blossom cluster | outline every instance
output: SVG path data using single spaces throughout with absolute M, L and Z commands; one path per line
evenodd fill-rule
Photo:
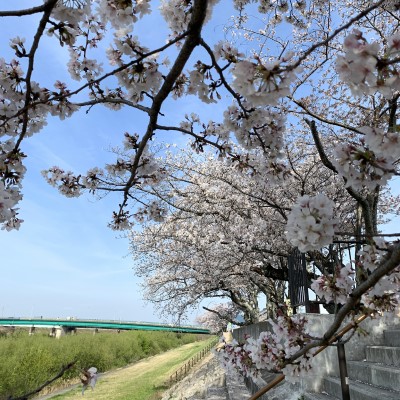
M 378 185 L 383 186 L 386 184 L 396 171 L 396 164 L 400 156 L 399 133 L 391 128 L 384 130 L 378 127 L 363 126 L 358 129 L 363 135 L 360 145 L 349 143 L 342 144 L 337 146 L 334 152 L 335 158 L 333 163 L 337 170 L 346 179 L 346 186 L 350 186 L 355 189 L 360 190 L 365 187 L 372 190 Z
M 233 371 L 245 377 L 249 377 L 256 381 L 260 370 L 281 371 L 286 375 L 286 379 L 293 382 L 299 379 L 303 373 L 311 368 L 309 355 L 306 355 L 292 364 L 291 357 L 305 344 L 309 342 L 310 338 L 307 332 L 307 319 L 303 316 L 296 315 L 291 317 L 285 316 L 278 317 L 275 321 L 267 320 L 271 326 L 271 330 L 261 332 L 257 339 L 249 337 L 242 343 L 235 341 L 226 345 L 224 349 L 217 353 L 217 356 L 227 370 Z
M 14 229 L 19 229 L 20 223 L 24 220 L 22 220 L 17 217 L 18 213 L 18 208 L 15 207 L 22 198 L 22 196 L 18 189 L 12 188 L 7 188 L 5 184 L 0 180 L 0 223 L 3 224 L 2 228 L 8 231 Z
M 134 214 L 134 218 L 140 223 L 144 222 L 145 221 L 145 217 L 148 217 L 146 218 L 155 222 L 162 222 L 164 219 L 166 215 L 166 210 L 162 203 L 159 201 L 152 201 L 144 207 L 139 208 L 137 212 Z
M 361 190 L 365 187 L 371 190 L 375 189 L 379 185 L 384 186 L 392 176 L 394 171 L 393 163 L 388 160 L 391 158 L 385 155 L 379 156 L 363 144 L 357 145 L 349 143 L 344 143 L 336 147 L 334 151 L 335 158 L 333 164 L 340 175 L 344 177 L 346 182 L 346 186 L 351 187 L 357 190 Z
M 251 112 L 246 113 L 236 106 L 232 105 L 224 112 L 224 126 L 235 134 L 237 141 L 244 149 L 249 150 L 256 148 L 261 148 L 271 154 L 277 154 L 282 147 L 284 142 L 285 124 L 286 120 L 284 116 L 264 108 L 258 108 Z
M 335 274 L 322 275 L 311 283 L 311 288 L 319 298 L 323 299 L 326 303 L 333 302 L 336 304 L 345 304 L 348 298 L 348 296 L 355 284 L 354 276 L 355 272 L 350 263 L 343 267 L 337 266 Z
M 55 166 L 47 170 L 42 172 L 42 174 L 46 181 L 53 187 L 58 187 L 59 192 L 68 197 L 79 197 L 82 193 L 82 186 L 80 182 L 80 176 L 76 176 L 70 171 L 65 172 L 65 171 Z M 93 177 L 91 180 L 93 181 Z M 93 186 L 93 184 L 90 185 Z
M 298 247 L 301 252 L 313 250 L 318 250 L 332 242 L 334 234 L 334 229 L 338 221 L 333 218 L 335 203 L 324 194 L 319 194 L 315 196 L 306 195 L 297 199 L 297 201 L 293 206 L 288 218 L 286 236 L 292 245 Z
M 0 222 L 2 225 L 2 229 L 9 231 L 13 229 L 19 229 L 21 222 L 24 222 L 18 216 L 18 209 L 17 205 L 22 198 L 20 182 L 24 175 L 26 170 L 22 163 L 22 161 L 25 156 L 21 151 L 13 151 L 15 144 L 13 140 L 9 140 L 2 143 L 0 141 Z
M 390 59 L 394 56 L 398 57 L 400 50 L 400 35 L 397 33 L 388 37 L 386 41 L 386 48 L 383 50 L 378 42 L 369 43 L 361 31 L 355 30 L 344 39 L 344 56 L 338 56 L 336 62 L 336 69 L 341 79 L 349 85 L 354 95 L 371 94 L 379 92 L 384 96 L 390 99 L 393 95 L 393 91 L 400 89 L 400 80 L 398 72 L 394 66 L 391 66 Z
M 395 307 L 399 304 L 400 296 L 399 286 L 400 280 L 400 267 L 398 266 L 389 274 L 380 279 L 369 291 L 362 296 L 362 303 L 369 309 L 375 312 L 393 311 Z M 382 237 L 374 237 L 372 243 L 364 246 L 359 252 L 359 261 L 357 267 L 362 270 L 365 274 L 369 274 L 376 270 L 385 260 L 389 245 Z
M 168 24 L 169 27 L 172 32 L 173 37 L 177 36 L 187 30 L 190 19 L 193 6 L 193 0 L 181 1 L 183 0 L 162 0 L 160 8 L 161 13 Z M 209 0 L 207 4 L 207 13 L 206 17 L 205 22 L 207 22 L 211 16 L 212 10 L 214 6 L 219 0 Z
M 285 68 L 285 65 L 291 56 L 290 53 L 287 57 L 271 62 L 264 62 L 260 59 L 257 59 L 256 62 L 245 60 L 237 62 L 232 70 L 233 79 L 232 86 L 236 91 L 248 101 L 250 105 L 255 106 L 276 105 L 280 99 L 290 94 L 290 85 L 296 78 L 295 70 L 289 68 Z

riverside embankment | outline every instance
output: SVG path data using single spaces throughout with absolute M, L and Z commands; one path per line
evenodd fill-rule
M 129 365 L 140 360 L 195 341 L 200 338 L 196 335 L 154 332 L 122 332 L 118 334 L 102 333 L 94 335 L 87 333 L 79 333 L 73 336 L 68 335 L 59 340 L 51 338 L 44 334 L 37 333 L 32 336 L 28 336 L 26 331 L 0 336 L 0 399 L 17 398 L 41 386 L 44 382 L 57 375 L 63 366 L 76 360 L 74 367 L 67 371 L 62 378 L 57 380 L 57 388 L 79 382 L 78 375 L 82 368 L 88 368 L 94 365 L 101 373 Z
M 171 373 L 204 348 L 207 342 L 203 341 L 188 344 L 142 360 L 134 364 L 127 367 L 118 369 L 104 374 L 100 374 L 96 387 L 93 391 L 89 390 L 85 391 L 85 399 L 108 400 L 151 400 L 160 399 L 162 395 L 167 389 L 165 385 Z M 66 391 L 58 392 L 48 396 L 37 397 L 36 400 L 54 399 L 65 400 L 82 399 L 81 389 L 81 385 L 75 385 Z

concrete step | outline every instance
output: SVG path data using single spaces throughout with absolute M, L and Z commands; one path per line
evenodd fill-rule
M 366 357 L 367 361 L 375 362 L 378 363 L 400 367 L 400 347 L 378 346 L 366 346 Z
M 336 398 L 324 393 L 304 393 L 304 400 L 337 400 L 337 398 Z
M 400 329 L 398 328 L 396 329 L 392 329 L 384 331 L 384 341 L 386 346 L 395 347 L 400 347 Z
M 211 400 L 229 400 L 229 399 L 226 394 L 224 395 L 223 396 L 214 394 L 215 395 L 208 395 L 207 397 L 200 399 L 202 400 L 206 400 L 204 399 Z M 192 398 L 191 400 L 193 400 Z
M 400 368 L 392 366 L 383 365 L 365 361 L 347 361 L 347 367 L 349 378 L 372 385 L 387 389 L 400 391 Z M 400 392 L 399 394 L 399 400 L 400 398 Z
M 400 400 L 400 392 L 380 388 L 366 384 L 362 382 L 358 382 L 350 379 L 349 382 L 350 390 L 350 394 L 351 400 Z M 328 393 L 332 396 L 338 399 L 342 399 L 341 393 L 341 389 L 340 380 L 341 379 L 337 378 L 328 377 L 324 379 L 324 391 Z
M 231 373 L 227 373 L 226 376 L 226 388 L 228 395 L 228 399 L 231 400 L 246 400 L 251 397 L 251 394 L 244 383 L 240 380 L 239 380 L 235 374 Z
M 210 400 L 226 400 L 228 399 L 228 395 L 226 387 L 211 387 L 207 389 L 207 396 L 206 398 Z

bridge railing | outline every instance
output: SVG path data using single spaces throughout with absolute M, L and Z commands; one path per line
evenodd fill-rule
M 147 330 L 170 331 L 180 333 L 189 333 L 210 334 L 209 330 L 202 327 L 195 327 L 186 325 L 184 326 L 175 326 L 171 324 L 154 323 L 144 322 L 144 323 L 120 321 L 113 322 L 108 320 L 90 320 L 76 319 L 68 318 L 70 319 L 26 318 L 0 318 L 0 325 L 10 326 L 25 325 L 42 326 L 53 325 L 57 325 L 69 327 L 82 328 L 120 329 L 123 330 Z

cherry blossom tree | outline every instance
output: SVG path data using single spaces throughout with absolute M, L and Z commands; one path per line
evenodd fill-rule
M 287 374 L 296 374 L 309 368 L 308 352 L 333 336 L 345 318 L 360 313 L 381 312 L 394 309 L 398 298 L 400 243 L 379 230 L 379 207 L 387 209 L 388 203 L 381 207 L 382 191 L 398 173 L 400 150 L 397 119 L 400 84 L 399 68 L 400 36 L 398 32 L 400 3 L 396 0 L 357 1 L 299 0 L 232 0 L 236 13 L 224 35 L 205 36 L 205 24 L 212 20 L 217 0 L 161 0 L 160 13 L 170 30 L 167 41 L 149 48 L 133 32 L 134 26 L 156 10 L 151 0 L 46 0 L 28 9 L 0 12 L 0 18 L 37 17 L 37 30 L 31 38 L 10 37 L 8 41 L 15 57 L 0 60 L 0 221 L 6 230 L 19 229 L 18 204 L 22 197 L 22 186 L 25 172 L 23 142 L 39 133 L 50 117 L 68 118 L 80 109 L 103 105 L 115 110 L 126 107 L 147 117 L 147 125 L 143 132 L 127 132 L 116 161 L 103 167 L 95 166 L 86 173 L 76 173 L 52 167 L 43 173 L 47 181 L 68 197 L 78 196 L 87 191 L 98 195 L 113 191 L 122 195 L 109 226 L 116 230 L 128 229 L 145 214 L 159 221 L 166 217 L 162 208 L 152 201 L 144 211 L 139 210 L 142 194 L 166 177 L 163 165 L 148 145 L 161 132 L 172 132 L 190 137 L 193 151 L 202 152 L 207 146 L 232 166 L 283 193 L 286 221 L 284 233 L 289 244 L 310 255 L 339 241 L 352 243 L 356 250 L 356 263 L 342 268 L 343 260 L 335 260 L 333 271 L 318 278 L 311 287 L 326 300 L 339 299 L 341 304 L 334 322 L 321 339 L 312 339 L 306 333 L 306 320 L 302 317 L 278 317 L 273 330 L 242 348 L 243 352 L 231 351 L 228 364 L 249 373 L 261 367 L 283 370 Z M 309 174 L 322 171 L 345 191 L 354 204 L 355 230 L 342 231 L 348 220 L 341 220 L 335 192 L 316 186 L 313 191 L 295 190 L 295 199 L 284 181 L 297 175 L 299 186 L 303 180 L 286 149 L 298 143 L 309 145 L 318 158 Z M 72 81 L 38 82 L 36 76 L 37 56 L 45 35 L 69 54 L 68 71 Z M 204 103 L 224 108 L 218 120 L 211 120 L 200 113 L 185 116 L 174 126 L 162 123 L 166 101 L 194 96 Z M 252 295 L 245 282 L 242 293 Z M 249 233 L 258 228 L 248 224 Z M 258 19 L 250 18 L 258 12 Z
M 289 211 L 299 195 L 315 193 L 315 186 L 334 197 L 338 205 L 329 210 L 342 220 L 340 225 L 343 231 L 354 230 L 355 222 L 354 201 L 334 174 L 327 170 L 318 171 L 317 154 L 310 155 L 310 150 L 298 145 L 286 150 L 291 162 L 292 173 L 287 177 L 282 185 L 276 187 L 260 180 L 258 175 L 250 175 L 237 169 L 236 165 L 227 164 L 222 160 L 216 160 L 210 155 L 195 158 L 189 151 L 170 155 L 162 161 L 165 177 L 161 183 L 146 191 L 148 206 L 137 213 L 136 217 L 146 220 L 149 208 L 157 208 L 163 217 L 159 222 L 147 222 L 142 232 L 133 232 L 131 238 L 133 255 L 137 258 L 137 273 L 146 278 L 144 283 L 146 299 L 157 304 L 161 311 L 181 316 L 186 308 L 197 303 L 204 297 L 225 296 L 242 309 L 247 323 L 253 323 L 258 320 L 259 306 L 255 295 L 250 299 L 242 293 L 262 293 L 269 299 L 268 306 L 271 311 L 284 301 L 284 290 L 288 275 L 287 258 L 293 247 L 287 240 L 285 232 Z M 319 274 L 333 273 L 331 254 L 314 251 L 306 255 L 309 261 L 314 261 Z M 331 252 L 340 257 L 348 247 L 338 243 L 331 246 Z M 315 276 L 310 272 L 309 283 Z
M 238 325 L 243 324 L 236 319 L 240 311 L 234 304 L 230 303 L 221 303 L 213 306 L 212 311 L 206 308 L 206 311 L 201 315 L 196 318 L 196 322 L 210 330 L 213 333 L 218 334 L 226 330 L 228 322 Z

